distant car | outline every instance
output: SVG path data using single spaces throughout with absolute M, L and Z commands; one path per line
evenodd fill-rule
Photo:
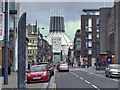
M 27 81 L 28 85 L 29 83 L 40 82 L 47 81 L 47 83 L 50 79 L 50 72 L 45 65 L 34 65 L 29 69 L 31 70 L 27 71 Z
M 106 68 L 105 73 L 106 77 L 120 77 L 120 64 L 109 64 Z
M 40 62 L 36 64 L 39 65 L 47 65 L 45 66 L 49 69 L 50 73 L 50 76 L 53 76 L 54 74 L 54 65 L 53 65 L 49 62 Z
M 58 68 L 58 71 L 68 71 L 69 73 L 69 67 L 67 63 L 63 63 L 65 64 L 60 64 Z

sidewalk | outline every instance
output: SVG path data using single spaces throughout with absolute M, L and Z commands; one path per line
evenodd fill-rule
M 16 72 L 12 72 L 11 75 L 8 76 L 8 85 L 4 85 L 3 82 L 4 82 L 2 78 L 2 88 L 4 89 L 7 88 L 5 89 L 10 88 L 8 89 L 13 88 L 17 89 L 18 85 L 16 84 L 18 83 L 17 80 L 17 73 Z M 48 83 L 36 83 L 32 84 L 26 84 L 26 88 L 28 89 L 32 89 L 30 90 L 35 89 L 40 89 L 45 88 L 43 89 L 47 88 Z M 0 83 L 1 83 L 1 82 L 0 81 Z
M 16 72 L 12 72 L 11 75 L 8 75 L 8 85 L 4 85 L 4 77 L 3 79 L 3 83 L 2 88 L 17 88 L 17 73 Z
M 0 77 L 0 90 L 2 89 L 2 77 Z

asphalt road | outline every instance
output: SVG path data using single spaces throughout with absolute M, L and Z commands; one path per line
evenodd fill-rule
M 68 89 L 66 88 L 72 89 L 70 88 L 75 89 L 79 89 L 94 90 L 120 90 L 120 81 L 116 79 L 108 78 L 103 75 L 103 72 L 102 75 L 98 74 L 95 74 L 93 73 L 80 70 L 70 70 L 70 72 L 58 72 L 56 71 L 55 79 L 55 83 L 54 83 L 56 90 L 59 89 Z

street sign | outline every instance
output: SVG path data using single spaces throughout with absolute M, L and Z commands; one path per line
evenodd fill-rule
M 2 13 L 0 13 L 0 40 L 3 40 L 4 34 L 4 14 Z
M 107 63 L 110 64 L 112 64 L 112 57 L 108 57 L 107 59 Z

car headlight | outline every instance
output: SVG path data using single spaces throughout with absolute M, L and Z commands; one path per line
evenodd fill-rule
M 32 75 L 28 74 L 26 75 L 29 77 Z
M 43 76 L 46 76 L 46 72 L 45 73 L 44 71 Z

